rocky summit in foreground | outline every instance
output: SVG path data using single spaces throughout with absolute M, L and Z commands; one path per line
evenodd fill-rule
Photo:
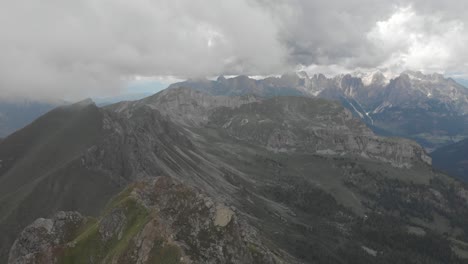
M 217 204 L 210 198 L 167 177 L 158 177 L 151 179 L 143 180 L 133 184 L 112 200 L 99 219 L 84 217 L 76 212 L 59 212 L 51 219 L 38 219 L 24 230 L 14 244 L 10 252 L 9 263 L 42 263 L 47 264 L 60 263 L 212 263 L 287 263 L 293 260 L 285 253 L 273 252 L 260 241 L 255 231 L 238 217 L 232 209 L 222 204 Z
M 172 88 L 136 102 L 124 102 L 102 108 L 88 102 L 56 109 L 0 143 L 0 201 L 1 261 L 12 263 L 465 263 L 468 256 L 468 187 L 453 178 L 433 171 L 430 159 L 422 147 L 410 140 L 379 137 L 339 104 L 321 99 L 287 96 L 264 99 L 254 96 L 215 96 L 185 88 Z

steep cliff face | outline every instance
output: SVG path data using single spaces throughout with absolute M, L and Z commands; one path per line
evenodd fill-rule
M 225 205 L 216 203 L 210 198 L 195 190 L 166 177 L 151 178 L 133 184 L 111 201 L 101 217 L 97 220 L 86 218 L 75 212 L 60 212 L 51 219 L 38 219 L 22 232 L 11 249 L 8 263 L 14 264 L 27 263 L 47 264 L 60 263 L 185 263 L 293 263 L 292 257 L 286 255 L 282 256 L 278 252 L 274 253 L 259 240 L 256 230 L 246 224 L 242 217 Z

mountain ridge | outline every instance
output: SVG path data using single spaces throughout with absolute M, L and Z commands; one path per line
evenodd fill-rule
M 9 211 L 10 218 L 0 219 L 0 228 L 3 232 L 2 262 L 10 251 L 10 256 L 33 256 L 41 253 L 40 241 L 48 241 L 48 224 L 43 227 L 34 224 L 21 233 L 21 229 L 41 216 L 47 220 L 38 223 L 52 223 L 57 211 L 76 211 L 81 215 L 101 218 L 70 239 L 91 237 L 101 242 L 112 236 L 110 248 L 89 246 L 86 251 L 79 242 L 74 250 L 67 239 L 51 246 L 68 247 L 69 256 L 74 260 L 98 256 L 90 248 L 102 250 L 99 256 L 122 256 L 120 252 L 134 252 L 130 244 L 147 241 L 136 232 L 118 237 L 119 226 L 138 231 L 141 225 L 135 225 L 126 208 L 112 206 L 110 211 L 105 204 L 128 196 L 119 194 L 127 185 L 152 186 L 145 179 L 169 178 L 182 189 L 191 188 L 225 208 L 217 223 L 227 223 L 230 215 L 242 222 L 249 231 L 254 229 L 261 249 L 288 257 L 287 263 L 295 262 L 348 263 L 352 260 L 362 263 L 391 263 L 409 258 L 418 261 L 429 260 L 435 263 L 461 263 L 462 256 L 468 251 L 460 241 L 468 241 L 465 219 L 468 214 L 468 191 L 463 184 L 445 175 L 435 172 L 420 155 L 426 152 L 419 146 L 406 140 L 377 138 L 364 124 L 336 102 L 313 98 L 295 97 L 261 98 L 250 96 L 231 97 L 213 96 L 184 88 L 162 91 L 152 97 L 135 102 L 127 102 L 100 108 L 93 105 L 57 109 L 0 143 L 1 160 L 11 160 L 11 148 L 19 142 L 48 131 L 48 124 L 55 120 L 59 129 L 50 146 L 35 154 L 28 149 L 17 153 L 0 174 L 0 181 L 5 182 L 23 178 L 38 183 L 33 186 L 14 181 L 14 185 L 4 186 L 7 195 L 1 198 L 0 214 Z M 19 173 L 17 166 L 25 161 L 35 164 L 40 157 L 53 157 L 62 144 L 61 137 L 82 146 L 77 152 L 59 154 L 71 159 L 64 164 L 51 159 L 43 172 L 34 165 L 30 172 Z M 205 207 L 183 207 L 198 199 L 186 199 L 180 194 L 156 192 L 155 206 L 164 206 L 165 201 L 178 204 L 179 212 L 201 214 Z M 189 252 L 192 232 L 169 231 L 167 238 L 174 235 L 190 259 L 195 259 L 200 251 Z M 231 249 L 250 241 L 245 237 L 239 243 L 209 234 L 207 248 L 222 242 Z M 145 225 L 154 220 L 171 224 L 174 211 L 167 209 L 167 213 L 151 218 L 139 218 Z M 16 238 L 30 245 L 25 251 L 10 249 Z M 27 188 L 32 188 L 26 201 L 17 195 Z M 85 126 L 92 132 L 87 136 L 75 127 Z M 380 143 L 380 147 L 366 148 L 373 139 Z M 187 219 L 175 226 L 196 226 Z M 214 223 L 213 217 L 203 217 L 196 221 Z M 197 122 L 188 122 L 186 114 L 193 114 Z M 267 257 L 259 263 L 274 263 Z M 50 135 L 46 135 L 36 140 L 43 142 Z M 46 168 L 60 168 L 57 173 Z M 101 224 L 104 231 L 95 233 Z M 230 107 L 220 106 L 227 101 Z M 11 209 L 4 207 L 6 200 Z M 116 221 L 104 220 L 108 216 Z M 410 166 L 398 166 L 410 162 Z

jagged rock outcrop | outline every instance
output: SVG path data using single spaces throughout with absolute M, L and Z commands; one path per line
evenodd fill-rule
M 56 249 L 71 241 L 81 227 L 85 224 L 87 220 L 77 212 L 59 212 L 51 219 L 46 219 L 42 218 L 38 219 L 22 231 L 10 250 L 8 264 L 22 264 L 45 263 L 56 263 Z

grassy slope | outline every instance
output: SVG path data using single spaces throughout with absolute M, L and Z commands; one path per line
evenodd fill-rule
M 116 263 L 129 263 L 132 259 L 131 254 L 136 247 L 134 239 L 142 231 L 145 226 L 152 218 L 149 211 L 138 203 L 130 194 L 135 185 L 127 188 L 109 202 L 103 212 L 102 218 L 110 214 L 115 210 L 123 210 L 126 218 L 126 223 L 120 238 L 115 236 L 107 241 L 102 240 L 99 231 L 99 221 L 92 221 L 87 224 L 72 242 L 74 246 L 65 248 L 58 256 L 59 263 L 68 264 L 73 264 L 86 263 L 91 259 L 97 263 L 109 263 L 113 261 Z M 148 263 L 155 263 L 176 264 L 180 262 L 180 249 L 176 246 L 166 243 L 162 237 L 155 241 L 151 249 Z

